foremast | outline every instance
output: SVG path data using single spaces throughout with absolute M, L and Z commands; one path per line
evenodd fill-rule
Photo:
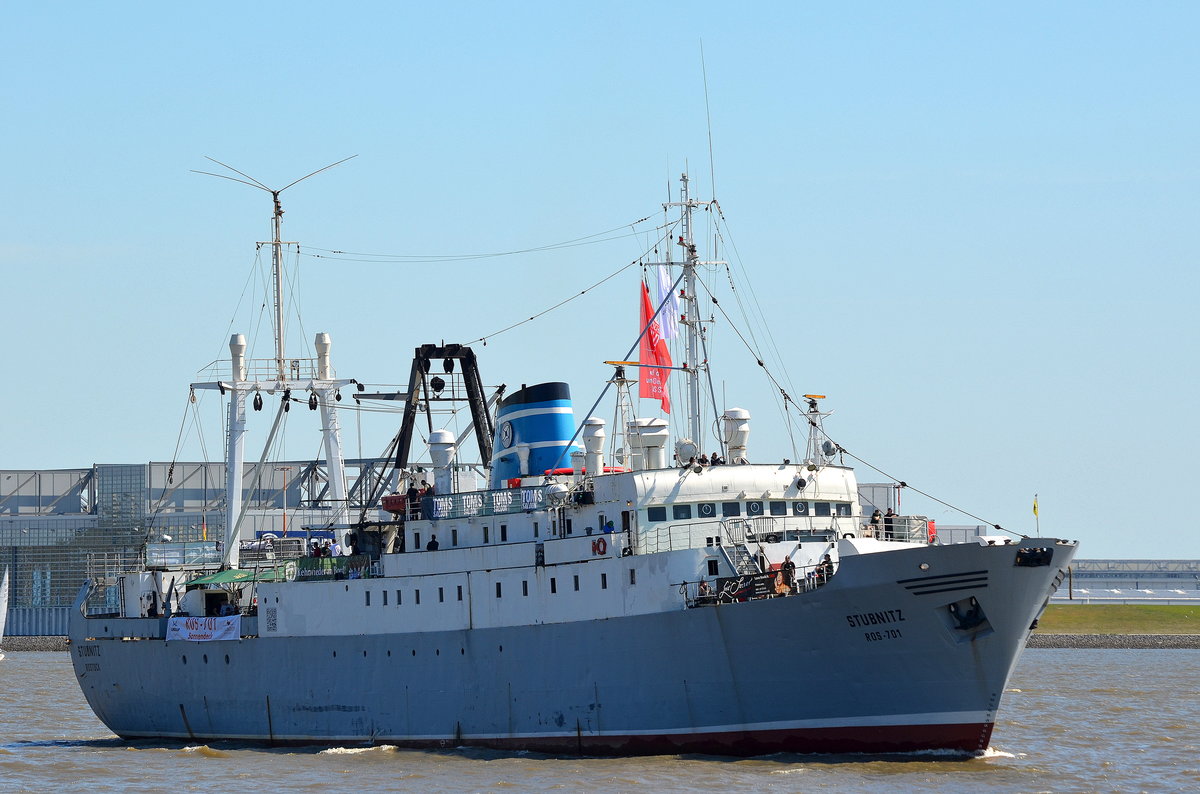
M 320 412 L 332 512 L 330 524 L 335 527 L 347 526 L 349 517 L 344 458 L 339 423 L 334 403 L 341 399 L 339 388 L 357 382 L 352 379 L 335 379 L 330 356 L 331 339 L 328 333 L 317 333 L 314 341 L 317 359 L 286 359 L 282 286 L 282 246 L 281 233 L 282 207 L 279 198 L 280 191 L 271 191 L 274 203 L 272 251 L 274 358 L 270 370 L 245 358 L 247 345 L 243 334 L 234 334 L 230 341 L 230 380 L 191 384 L 193 389 L 217 389 L 230 395 L 226 449 L 226 526 L 221 564 L 223 568 L 238 568 L 239 528 L 245 515 L 242 478 L 245 459 L 246 403 L 252 393 L 255 411 L 263 407 L 262 393 L 282 395 L 281 402 L 258 464 L 263 464 L 278 431 L 284 414 L 290 410 L 293 392 L 308 393 L 307 407 Z

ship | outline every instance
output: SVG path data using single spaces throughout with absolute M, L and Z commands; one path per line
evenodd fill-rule
M 925 516 L 866 514 L 846 452 L 826 431 L 825 396 L 810 393 L 794 405 L 808 431 L 802 456 L 757 461 L 749 442 L 751 416 L 737 407 L 721 412 L 719 439 L 706 439 L 700 422 L 703 343 L 697 281 L 701 260 L 691 234 L 693 200 L 685 174 L 678 200 L 680 261 L 663 263 L 677 277 L 657 303 L 645 302 L 638 337 L 624 358 L 605 362 L 621 425 L 611 427 L 592 410 L 577 420 L 569 384 L 549 381 L 486 394 L 474 350 L 465 344 L 417 345 L 407 386 L 391 396 L 405 407 L 392 447 L 394 476 L 358 507 L 346 496 L 337 414 L 343 388 L 367 400 L 359 382 L 334 377 L 328 335 L 318 335 L 311 372 L 288 362 L 278 333 L 274 360 L 250 361 L 242 336 L 232 336 L 226 377 L 192 386 L 218 390 L 229 400 L 225 536 L 217 569 L 161 566 L 86 581 L 71 612 L 68 640 L 79 686 L 98 719 L 122 739 L 445 748 L 466 747 L 581 755 L 943 752 L 952 758 L 987 751 L 1007 682 L 1037 620 L 1064 578 L 1078 543 L 1050 537 L 989 535 L 964 543 L 943 542 Z M 249 545 L 239 537 L 247 403 L 259 408 L 264 392 L 321 411 L 334 547 L 305 542 L 300 553 L 248 566 Z M 469 408 L 479 460 L 467 467 L 468 438 L 429 425 L 427 462 L 410 459 L 415 427 L 442 400 L 460 400 Z M 632 383 L 660 386 L 675 373 L 686 382 L 687 406 L 676 429 L 664 417 L 629 417 Z M 660 357 L 663 320 L 678 320 L 686 362 L 676 367 Z

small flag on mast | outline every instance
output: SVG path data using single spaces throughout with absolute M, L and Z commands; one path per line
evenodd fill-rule
M 657 292 L 657 300 L 659 304 L 666 302 L 666 306 L 659 314 L 664 339 L 669 340 L 674 338 L 678 335 L 677 326 L 678 317 L 680 312 L 678 298 L 673 289 L 673 284 L 670 273 L 667 267 L 656 268 L 658 278 L 656 282 Z
M 1033 508 L 1032 506 L 1033 513 L 1037 518 L 1038 514 L 1038 498 L 1036 494 L 1033 501 Z

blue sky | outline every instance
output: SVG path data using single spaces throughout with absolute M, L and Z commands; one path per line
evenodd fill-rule
M 209 4 L 188 7 L 75 4 L 6 6 L 0 27 L 5 173 L 0 198 L 0 248 L 6 364 L 0 468 L 47 468 L 220 456 L 219 424 L 177 446 L 189 384 L 204 365 L 223 354 L 231 329 L 259 335 L 254 355 L 270 357 L 257 310 L 263 263 L 253 244 L 269 235 L 270 197 L 232 182 L 196 175 L 214 156 L 276 187 L 349 154 L 359 157 L 284 193 L 285 238 L 318 249 L 410 255 L 515 251 L 586 236 L 654 214 L 685 167 L 701 199 L 716 191 L 743 271 L 780 354 L 770 361 L 799 392 L 829 394 L 829 432 L 857 456 L 943 500 L 1003 526 L 1032 533 L 1031 497 L 1040 494 L 1042 532 L 1083 540 L 1083 557 L 1200 557 L 1200 535 L 1184 519 L 1197 495 L 1191 463 L 1197 443 L 1197 231 L 1200 203 L 1198 8 L 1189 3 L 784 3 L 510 3 Z M 301 350 L 315 330 L 331 332 L 338 374 L 381 385 L 405 380 L 413 347 L 426 341 L 472 341 L 553 304 L 640 256 L 645 235 L 545 253 L 437 264 L 293 257 L 290 270 L 305 332 L 288 345 Z M 636 273 L 630 271 L 544 320 L 496 337 L 479 350 L 486 384 L 568 380 L 582 414 L 637 331 Z M 754 413 L 750 456 L 769 461 L 793 455 L 769 389 L 730 332 L 712 333 L 718 395 Z M 347 418 L 352 453 L 376 454 L 394 429 L 394 417 Z M 286 454 L 304 459 L 316 454 L 316 435 L 293 419 Z M 904 506 L 950 524 L 976 522 L 909 494 Z M 701 41 L 706 62 L 714 170 L 710 172 Z

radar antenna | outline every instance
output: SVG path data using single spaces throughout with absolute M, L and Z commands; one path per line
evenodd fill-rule
M 226 179 L 260 189 L 272 195 L 274 209 L 273 216 L 272 264 L 274 300 L 274 314 L 273 319 L 275 343 L 275 357 L 277 376 L 281 381 L 286 379 L 283 316 L 282 265 L 282 254 L 281 225 L 283 211 L 280 199 L 280 194 L 291 187 L 317 174 L 341 164 L 358 156 L 353 155 L 318 169 L 278 189 L 272 189 L 253 177 L 229 165 L 207 156 L 204 158 L 240 175 L 242 179 L 223 174 L 191 169 L 195 173 Z

